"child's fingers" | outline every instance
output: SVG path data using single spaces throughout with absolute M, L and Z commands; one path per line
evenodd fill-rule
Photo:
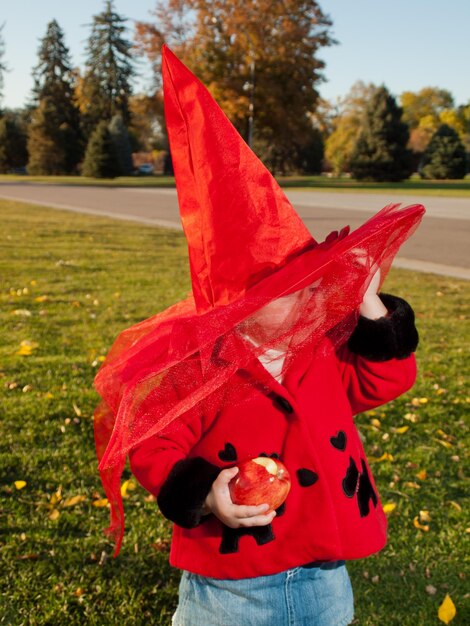
M 225 469 L 220 472 L 214 484 L 218 486 L 219 488 L 223 488 L 227 486 L 230 481 L 236 476 L 239 470 L 238 467 L 234 467 Z
M 238 520 L 239 524 L 239 528 L 240 527 L 265 526 L 271 523 L 274 518 L 276 514 L 275 511 L 271 511 L 271 512 L 265 515 L 259 515 L 251 517 L 240 519 Z
M 233 505 L 233 516 L 239 519 L 251 518 L 260 515 L 266 514 L 269 510 L 269 504 L 262 504 L 257 506 L 241 505 Z

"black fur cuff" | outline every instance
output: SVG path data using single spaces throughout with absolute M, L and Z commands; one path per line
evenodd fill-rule
M 201 457 L 196 457 L 181 460 L 174 465 L 162 487 L 157 498 L 158 504 L 163 515 L 167 518 L 183 528 L 196 528 L 203 520 L 204 514 L 203 509 L 205 500 L 214 481 L 220 472 L 220 468 L 210 463 Z
M 374 320 L 360 316 L 357 325 L 348 342 L 348 347 L 352 352 L 372 361 L 385 361 L 393 358 L 402 359 L 407 357 L 416 350 L 418 343 L 418 334 L 414 322 L 414 312 L 406 301 L 398 297 L 387 294 L 378 294 L 388 311 L 388 316 Z

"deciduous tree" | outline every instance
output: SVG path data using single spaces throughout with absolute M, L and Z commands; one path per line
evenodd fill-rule
M 318 50 L 333 43 L 330 33 L 331 21 L 322 11 L 318 3 L 311 0 L 286 0 L 274 3 L 269 0 L 196 0 L 192 2 L 181 0 L 157 1 L 154 22 L 137 24 L 137 36 L 140 47 L 150 57 L 158 73 L 161 44 L 165 41 L 203 81 L 240 132 L 258 151 L 272 169 L 281 172 L 299 167 L 298 156 L 304 152 L 311 137 L 312 121 L 311 116 L 318 102 L 318 85 L 322 78 L 323 62 L 318 57 Z
M 347 96 L 340 101 L 338 107 L 338 112 L 333 122 L 333 130 L 326 140 L 325 149 L 325 156 L 330 167 L 336 175 L 349 171 L 350 160 L 358 137 L 360 132 L 368 104 L 378 88 L 372 84 L 366 84 L 361 81 L 357 81 L 352 87 Z
M 163 126 L 163 102 L 161 94 L 157 93 L 152 96 L 140 94 L 132 96 L 129 101 L 132 121 L 129 131 L 138 150 L 149 151 L 156 149 L 162 150 L 166 147 Z
M 445 124 L 455 129 L 463 139 L 464 135 L 464 124 L 459 109 L 455 108 L 452 94 L 447 90 L 436 87 L 426 87 L 417 92 L 403 92 L 399 98 L 403 109 L 403 120 L 408 124 L 410 131 L 409 148 L 414 152 L 414 162 L 419 162 L 433 135 L 441 124 Z
M 403 110 L 403 121 L 406 122 L 411 129 L 418 128 L 423 118 L 430 116 L 436 122 L 436 129 L 439 124 L 439 116 L 442 111 L 453 108 L 454 104 L 453 96 L 449 91 L 435 87 L 426 87 L 417 92 L 406 91 L 402 93 L 400 97 L 400 103 Z

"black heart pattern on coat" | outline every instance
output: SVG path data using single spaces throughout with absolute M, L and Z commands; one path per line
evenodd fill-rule
M 353 458 L 350 456 L 350 462 L 344 478 L 342 482 L 343 491 L 348 498 L 352 498 L 356 494 L 359 513 L 361 518 L 367 516 L 370 511 L 370 501 L 372 501 L 373 506 L 377 508 L 378 498 L 373 488 L 365 461 L 361 459 L 361 471 L 360 473 Z
M 314 485 L 317 481 L 319 477 L 317 473 L 311 470 L 305 468 L 297 469 L 297 475 L 300 486 L 304 487 L 308 487 Z
M 352 457 L 350 457 L 350 463 L 347 469 L 346 474 L 342 482 L 343 491 L 348 498 L 352 498 L 358 490 L 359 486 L 359 472 L 355 463 Z
M 233 462 L 237 461 L 237 453 L 235 447 L 230 443 L 226 443 L 223 450 L 219 451 L 218 456 L 221 461 L 226 462 Z
M 330 439 L 331 444 L 337 449 L 341 451 L 344 451 L 346 447 L 347 439 L 345 432 L 340 430 L 337 434 L 336 436 L 332 436 Z

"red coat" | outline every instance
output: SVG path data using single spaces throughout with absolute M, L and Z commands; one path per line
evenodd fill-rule
M 163 513 L 175 522 L 170 558 L 171 565 L 204 576 L 233 579 L 273 574 L 310 562 L 364 557 L 381 549 L 386 543 L 386 520 L 353 418 L 355 414 L 381 405 L 399 396 L 413 385 L 416 374 L 415 358 L 411 353 L 417 342 L 412 312 L 404 301 L 394 298 L 386 305 L 396 310 L 391 316 L 375 322 L 362 319 L 349 343 L 336 352 L 326 343 L 316 356 L 301 354 L 286 373 L 282 385 L 271 377 L 266 384 L 266 372 L 257 359 L 235 375 L 246 390 L 241 401 L 195 414 L 188 424 L 147 440 L 130 452 L 131 468 L 138 481 L 157 498 Z M 262 453 L 279 456 L 291 474 L 292 486 L 285 504 L 269 526 L 235 530 L 227 528 L 213 515 L 202 515 L 202 505 L 213 481 L 220 470 Z

